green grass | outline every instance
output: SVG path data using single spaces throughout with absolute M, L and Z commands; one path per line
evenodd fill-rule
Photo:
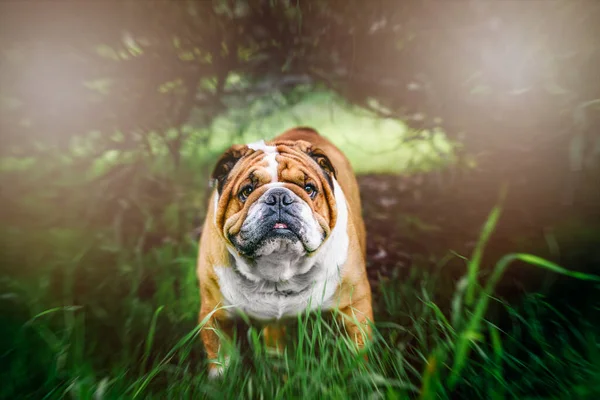
M 450 257 L 440 260 L 436 270 L 428 272 L 415 264 L 409 277 L 384 280 L 375 297 L 376 327 L 373 341 L 366 350 L 370 360 L 366 364 L 327 313 L 302 314 L 290 324 L 288 345 L 283 355 L 272 355 L 262 344 L 260 326 L 243 326 L 226 348 L 231 356 L 231 365 L 221 380 L 209 380 L 198 334 L 204 323 L 196 324 L 199 303 L 195 271 L 196 247 L 192 244 L 183 245 L 166 244 L 147 253 L 89 245 L 76 236 L 69 240 L 81 250 L 63 249 L 63 256 L 37 276 L 21 280 L 6 277 L 1 280 L 1 335 L 4 345 L 0 352 L 1 377 L 0 398 L 65 398 L 88 399 L 139 398 L 170 399 L 193 398 L 253 398 L 276 399 L 301 398 L 384 398 L 388 399 L 481 398 L 596 398 L 600 393 L 600 329 L 584 314 L 575 323 L 540 295 L 530 293 L 520 306 L 511 306 L 492 296 L 495 286 L 509 264 L 519 261 L 522 269 L 528 264 L 582 280 L 599 281 L 596 277 L 566 270 L 559 266 L 529 254 L 510 254 L 500 259 L 486 278 L 477 256 L 493 230 L 500 211 L 495 208 L 483 229 L 481 242 L 459 282 L 449 281 L 443 269 Z M 504 309 L 511 322 L 500 327 L 488 310 L 491 305 Z M 15 242 L 25 239 L 13 232 Z

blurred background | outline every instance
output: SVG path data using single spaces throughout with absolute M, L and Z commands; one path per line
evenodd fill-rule
M 156 328 L 166 347 L 195 325 L 199 302 L 194 266 L 211 169 L 220 153 L 232 144 L 270 138 L 296 125 L 312 126 L 346 152 L 359 178 L 368 233 L 368 268 L 375 294 L 381 282 L 404 281 L 416 271 L 431 271 L 444 260 L 441 279 L 453 291 L 493 206 L 501 204 L 502 213 L 483 258 L 484 271 L 506 252 L 523 251 L 543 256 L 571 270 L 600 274 L 600 3 L 591 1 L 396 1 L 326 0 L 28 1 L 0 2 L 0 247 L 1 251 L 0 300 L 4 362 L 8 394 L 41 393 L 94 371 L 95 379 L 139 356 L 156 308 L 164 306 Z M 506 273 L 497 295 L 516 305 L 530 292 L 544 293 L 549 303 L 577 322 L 593 326 L 599 319 L 598 287 L 517 264 Z M 24 332 L 23 324 L 41 314 L 47 326 Z M 375 310 L 384 318 L 394 319 L 385 303 Z M 64 350 L 77 336 L 85 346 Z M 597 329 L 587 343 L 598 351 Z M 436 292 L 442 304 L 450 304 L 441 291 Z

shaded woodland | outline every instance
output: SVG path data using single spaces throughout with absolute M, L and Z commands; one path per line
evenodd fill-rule
M 75 304 L 94 305 L 99 310 L 89 325 L 102 330 L 111 318 L 135 325 L 135 317 L 118 316 L 120 303 L 110 301 L 132 295 L 140 303 L 149 302 L 138 320 L 145 324 L 151 319 L 151 305 L 177 304 L 170 319 L 192 329 L 196 304 L 193 270 L 175 271 L 172 260 L 186 258 L 193 266 L 194 246 L 204 214 L 209 172 L 220 153 L 230 144 L 242 141 L 251 123 L 311 101 L 315 93 L 329 93 L 351 108 L 385 120 L 400 120 L 408 127 L 407 133 L 389 145 L 389 151 L 442 134 L 452 145 L 451 155 L 440 152 L 446 167 L 395 174 L 359 175 L 368 235 L 368 271 L 376 293 L 381 282 L 404 281 L 416 271 L 433 271 L 448 257 L 441 277 L 453 291 L 480 236 L 482 226 L 495 204 L 503 211 L 483 258 L 483 277 L 501 255 L 518 250 L 540 255 L 569 269 L 600 275 L 600 1 L 429 1 L 293 0 L 127 1 L 9 1 L 0 3 L 0 201 L 2 270 L 0 310 L 16 326 L 46 308 Z M 592 327 L 598 321 L 597 286 L 517 264 L 499 285 L 498 296 L 516 305 L 529 293 L 542 291 L 554 307 Z M 514 393 L 556 393 L 554 386 L 542 384 L 517 388 Z M 231 131 L 220 139 L 214 125 L 221 117 L 231 121 Z M 443 313 L 453 307 L 442 291 L 436 295 Z M 116 333 L 107 333 L 107 340 L 123 347 L 124 339 Z M 378 141 L 377 132 L 363 132 L 363 141 Z M 397 318 L 383 303 L 378 310 L 384 317 Z M 173 337 L 175 328 L 165 325 L 160 337 Z M 509 315 L 498 309 L 498 324 L 508 321 Z M 126 340 L 143 342 L 143 331 Z M 280 132 L 253 132 L 271 138 Z M 99 356 L 93 365 L 110 365 Z M 585 393 L 600 393 L 598 386 Z

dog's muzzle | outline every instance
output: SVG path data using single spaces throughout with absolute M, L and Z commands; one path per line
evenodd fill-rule
M 314 230 L 315 223 L 309 205 L 291 190 L 283 187 L 274 187 L 265 192 L 251 207 L 239 233 L 230 238 L 235 247 L 245 256 L 252 257 L 268 242 L 278 240 L 289 243 L 300 242 L 307 252 L 315 249 L 305 248 L 315 240 L 311 236 L 317 234 Z

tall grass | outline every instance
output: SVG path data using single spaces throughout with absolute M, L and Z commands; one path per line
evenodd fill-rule
M 462 279 L 448 282 L 443 270 L 448 258 L 440 260 L 437 270 L 428 272 L 415 266 L 409 278 L 383 280 L 375 295 L 376 322 L 373 341 L 366 349 L 369 362 L 354 351 L 337 320 L 325 312 L 303 313 L 289 325 L 286 350 L 276 355 L 264 348 L 261 327 L 244 320 L 232 341 L 224 342 L 231 361 L 222 379 L 209 380 L 198 336 L 206 321 L 197 322 L 198 294 L 195 278 L 195 245 L 166 245 L 145 255 L 120 255 L 118 273 L 103 276 L 83 294 L 74 291 L 76 271 L 84 256 L 71 258 L 71 276 L 63 282 L 66 290 L 59 296 L 46 287 L 3 280 L 3 336 L 6 346 L 0 353 L 2 369 L 1 398 L 50 398 L 105 399 L 257 398 L 266 399 L 310 398 L 384 398 L 391 399 L 486 398 L 490 399 L 536 397 L 552 394 L 557 399 L 600 395 L 600 329 L 582 317 L 576 325 L 539 295 L 529 295 L 520 307 L 510 306 L 493 297 L 494 289 L 507 268 L 518 261 L 522 269 L 529 265 L 585 281 L 600 281 L 598 277 L 568 270 L 531 254 L 508 254 L 499 260 L 483 283 L 482 251 L 501 213 L 498 207 L 491 212 Z M 487 314 L 491 303 L 502 306 L 512 321 L 504 330 Z M 144 292 L 150 276 L 154 289 Z M 18 318 L 27 314 L 31 316 L 24 324 Z M 451 287 L 452 297 L 442 296 Z M 62 304 L 42 309 L 53 302 Z

